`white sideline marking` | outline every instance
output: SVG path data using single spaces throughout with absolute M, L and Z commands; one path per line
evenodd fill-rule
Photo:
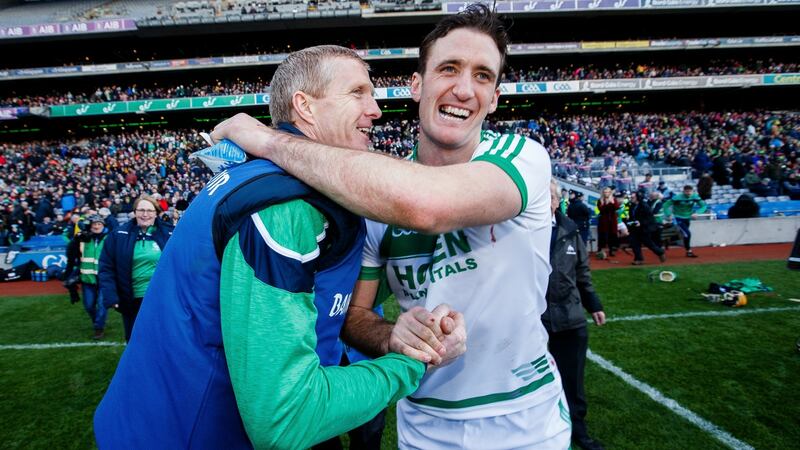
M 735 316 L 749 314 L 774 312 L 789 311 L 800 311 L 800 307 L 774 307 L 772 308 L 742 309 L 736 309 L 728 311 L 711 311 L 695 312 L 677 313 L 654 315 L 641 315 L 614 317 L 605 319 L 607 322 L 630 321 L 638 321 L 658 319 L 694 317 L 721 316 Z M 592 322 L 592 320 L 587 320 L 587 322 Z
M 659 391 L 651 386 L 635 378 L 622 370 L 609 361 L 596 354 L 589 349 L 587 352 L 588 359 L 594 362 L 623 380 L 625 382 L 643 393 L 656 402 L 664 406 L 670 410 L 708 433 L 716 439 L 731 448 L 737 450 L 754 450 L 754 448 L 748 444 L 737 439 L 721 428 L 709 422 L 681 405 L 677 402 L 665 396 Z
M 98 342 L 96 343 L 63 343 L 41 344 L 30 344 L 8 345 L 0 345 L 0 350 L 28 350 L 51 349 L 64 348 L 87 347 L 110 347 L 125 346 L 125 343 L 117 342 Z

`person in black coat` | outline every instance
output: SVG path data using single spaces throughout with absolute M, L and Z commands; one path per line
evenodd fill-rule
M 576 223 L 580 235 L 584 243 L 588 245 L 590 228 L 590 221 L 592 214 L 591 208 L 583 202 L 583 193 L 577 190 L 573 199 L 571 200 L 567 209 L 567 216 Z
M 656 254 L 661 262 L 666 262 L 665 250 L 654 242 L 652 237 L 659 225 L 656 221 L 652 211 L 642 196 L 642 192 L 632 192 L 630 196 L 630 214 L 626 224 L 629 231 L 629 242 L 634 254 L 634 258 L 633 265 L 640 265 L 644 263 L 642 249 L 642 245 L 644 245 Z
M 587 251 L 583 241 L 579 236 L 577 225 L 558 210 L 559 198 L 558 186 L 553 183 L 555 187 L 551 189 L 551 206 L 554 216 L 554 222 L 550 250 L 550 262 L 552 267 L 546 297 L 548 308 L 542 316 L 543 323 L 549 334 L 549 350 L 555 360 L 560 373 L 569 408 L 572 425 L 572 439 L 581 448 L 594 450 L 603 448 L 601 443 L 589 436 L 585 422 L 587 407 L 584 389 L 584 373 L 588 339 L 587 324 L 583 309 L 590 313 L 594 322 L 599 326 L 605 324 L 605 314 L 601 303 L 592 285 Z
M 728 219 L 747 218 L 756 218 L 760 216 L 760 207 L 751 194 L 745 193 L 740 195 L 734 204 L 728 209 Z

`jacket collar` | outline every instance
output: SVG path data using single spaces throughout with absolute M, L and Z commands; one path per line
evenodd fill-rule
M 292 124 L 287 122 L 281 122 L 277 125 L 277 129 L 294 135 L 301 136 L 306 136 L 299 129 Z
M 572 233 L 577 232 L 577 226 L 574 222 L 564 215 L 561 211 L 557 209 L 555 213 L 556 226 L 558 227 L 557 235 L 557 239 L 560 239 Z

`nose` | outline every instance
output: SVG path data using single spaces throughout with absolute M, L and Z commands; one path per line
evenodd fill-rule
M 462 71 L 459 75 L 455 81 L 452 91 L 456 98 L 462 101 L 468 100 L 474 96 L 474 91 L 472 74 L 467 71 Z
M 379 119 L 382 115 L 382 112 L 376 101 L 374 97 L 370 96 L 367 100 L 367 104 L 366 106 L 364 115 L 373 120 Z

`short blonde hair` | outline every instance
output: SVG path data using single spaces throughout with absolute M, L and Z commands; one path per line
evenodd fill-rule
M 368 65 L 361 59 L 355 51 L 344 47 L 333 45 L 321 45 L 303 49 L 292 53 L 278 66 L 271 81 L 271 95 L 269 108 L 273 125 L 283 122 L 291 123 L 292 115 L 292 97 L 298 90 L 318 98 L 324 96 L 328 86 L 335 76 L 347 76 L 347 74 L 334 74 L 330 67 L 330 60 L 336 58 L 348 58 L 359 61 L 368 70 Z

